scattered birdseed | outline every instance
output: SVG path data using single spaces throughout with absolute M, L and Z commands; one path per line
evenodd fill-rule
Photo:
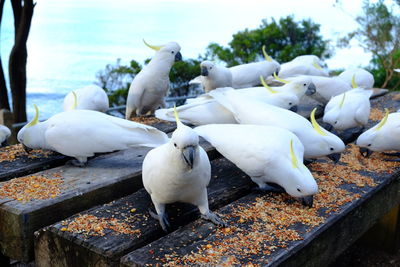
M 129 119 L 135 122 L 144 124 L 149 125 L 155 124 L 156 123 L 160 123 L 164 122 L 165 124 L 165 121 L 159 119 L 153 116 L 141 116 L 137 117 L 133 117 Z
M 115 233 L 120 234 L 124 234 L 135 235 L 140 236 L 140 230 L 136 229 L 132 229 L 129 225 L 115 218 L 100 218 L 93 215 L 88 214 L 84 214 L 74 218 L 70 222 L 64 221 L 62 222 L 63 228 L 61 228 L 61 231 L 67 231 L 72 232 L 78 234 L 82 234 L 86 236 L 104 236 L 105 234 L 104 230 L 107 229 L 111 230 Z
M 0 162 L 6 161 L 9 162 L 14 161 L 18 158 L 25 156 L 29 158 L 29 159 L 40 158 L 46 158 L 50 156 L 52 154 L 54 154 L 54 152 L 47 150 L 40 150 L 42 149 L 33 150 L 28 154 L 23 148 L 22 144 L 18 144 L 16 145 L 12 145 L 1 148 L 0 149 Z
M 306 208 L 298 202 L 293 202 L 293 198 L 286 194 L 268 194 L 256 198 L 254 202 L 243 204 L 224 210 L 222 217 L 227 221 L 230 227 L 216 229 L 213 234 L 201 241 L 196 250 L 183 256 L 174 251 L 164 256 L 161 262 L 167 266 L 184 265 L 224 265 L 229 262 L 229 264 L 254 266 L 254 257 L 262 264 L 268 263 L 268 255 L 279 248 L 287 248 L 290 242 L 302 240 L 305 232 L 324 223 L 325 219 L 334 213 L 340 211 L 344 205 L 360 198 L 360 189 L 366 187 L 374 187 L 378 184 L 373 178 L 365 176 L 359 171 L 391 172 L 394 167 L 400 167 L 400 162 L 384 162 L 379 152 L 375 157 L 364 159 L 358 151 L 358 147 L 351 145 L 346 148 L 338 165 L 330 162 L 313 162 L 309 167 L 318 183 L 319 191 L 314 197 L 313 208 Z M 345 189 L 349 188 L 359 188 L 355 193 Z M 299 224 L 306 227 L 294 227 Z
M 24 177 L 11 179 L 13 180 L 0 183 L 0 198 L 10 198 L 24 203 L 33 200 L 55 198 L 61 193 L 60 186 L 64 181 L 58 178 L 49 178 L 42 175 L 30 175 Z M 54 177 L 61 177 L 57 173 Z
M 371 108 L 370 113 L 369 120 L 375 121 L 379 121 L 385 116 L 385 112 L 377 108 Z

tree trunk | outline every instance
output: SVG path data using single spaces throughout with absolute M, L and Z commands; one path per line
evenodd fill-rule
M 24 5 L 21 7 L 21 0 L 11 0 L 15 19 L 14 18 L 15 32 L 15 43 L 10 54 L 9 67 L 10 84 L 13 102 L 13 110 L 15 122 L 24 122 L 27 120 L 26 111 L 26 74 L 27 52 L 26 44 L 28 37 L 33 13 L 34 5 L 32 0 L 24 0 Z
M 6 109 L 10 110 L 10 106 L 8 98 L 7 86 L 6 85 L 4 73 L 2 65 L 1 56 L 0 58 L 0 110 L 2 109 Z M 3 10 L 5 0 L 0 0 L 0 25 L 1 25 Z

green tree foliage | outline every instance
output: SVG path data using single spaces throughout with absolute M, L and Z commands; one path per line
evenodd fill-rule
M 266 44 L 266 50 L 268 54 L 281 63 L 289 61 L 299 55 L 312 54 L 318 56 L 323 59 L 331 56 L 330 50 L 328 45 L 328 41 L 323 39 L 319 32 L 321 25 L 314 23 L 309 19 L 296 22 L 293 16 L 287 16 L 286 18 L 282 18 L 277 21 L 273 18 L 270 23 L 267 19 L 263 20 L 261 25 L 256 29 L 241 31 L 233 35 L 233 38 L 228 47 L 223 47 L 215 43 L 211 43 L 207 48 L 205 57 L 212 60 L 219 60 L 224 62 L 229 66 L 253 62 L 263 59 L 261 47 Z
M 395 88 L 399 86 L 400 80 L 398 76 L 394 73 L 393 69 L 400 67 L 400 17 L 399 15 L 400 1 L 395 1 L 398 4 L 386 5 L 384 0 L 380 0 L 374 3 L 367 0 L 363 1 L 363 14 L 359 15 L 355 19 L 359 26 L 356 30 L 350 33 L 339 41 L 339 46 L 349 46 L 351 39 L 357 39 L 365 51 L 371 52 L 373 56 L 371 63 L 372 67 L 371 71 L 374 73 L 377 84 L 384 88 Z

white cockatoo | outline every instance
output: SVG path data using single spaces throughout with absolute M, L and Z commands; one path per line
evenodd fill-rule
M 360 135 L 356 141 L 356 145 L 360 147 L 360 151 L 364 156 L 368 156 L 374 151 L 380 152 L 393 150 L 400 151 L 400 113 L 398 112 L 393 113 L 389 114 L 389 110 L 387 108 L 386 113 L 383 119 L 376 125 L 366 131 Z
M 356 88 L 336 96 L 331 99 L 325 107 L 323 119 L 323 122 L 328 123 L 333 126 L 334 129 L 340 130 L 344 130 L 355 127 L 359 126 L 363 126 L 367 124 L 370 113 L 370 109 L 371 107 L 369 98 L 370 98 L 373 92 L 372 90 L 366 90 L 362 88 Z
M 9 128 L 3 125 L 0 125 L 0 147 L 5 145 L 7 143 L 7 139 L 11 136 L 11 132 Z
M 311 55 L 303 55 L 296 58 L 288 62 L 281 64 L 281 68 L 278 75 L 282 78 L 286 78 L 301 75 L 325 76 L 329 76 L 328 71 L 324 70 L 320 65 L 321 61 L 317 56 Z
M 339 78 L 346 82 L 350 85 L 355 82 L 359 88 L 360 87 L 361 87 L 365 89 L 369 89 L 373 88 L 374 82 L 374 78 L 372 74 L 364 69 L 360 68 L 352 68 L 344 71 L 337 76 Z
M 303 164 L 304 147 L 298 138 L 291 132 L 285 129 L 271 126 L 255 125 L 235 125 L 227 124 L 223 125 L 211 124 L 198 127 L 194 129 L 197 133 L 209 142 L 226 158 L 231 161 L 241 169 L 262 189 L 268 190 L 272 188 L 267 183 L 279 184 L 287 193 L 294 197 L 303 198 L 308 205 L 312 206 L 312 196 L 317 193 L 318 189 L 317 184 L 309 170 Z
M 316 89 L 316 94 L 310 97 L 313 98 L 325 104 L 333 97 L 340 94 L 352 89 L 352 86 L 338 77 L 327 77 L 319 76 L 303 75 L 298 76 L 286 78 L 285 80 L 292 81 L 304 77 L 310 78 L 315 85 Z
M 214 90 L 221 91 L 226 91 L 227 94 L 235 95 L 237 97 L 250 97 L 269 104 L 294 111 L 296 111 L 300 96 L 307 94 L 311 94 L 315 91 L 315 87 L 308 78 L 304 79 L 299 79 L 280 87 L 269 87 L 261 77 L 261 83 L 266 87 L 257 87 L 234 90 L 233 88 L 219 88 Z M 204 94 L 194 99 L 190 99 L 188 103 L 177 108 L 182 121 L 194 125 L 217 124 L 234 124 L 236 121 L 232 113 L 228 110 L 211 96 L 208 94 Z M 174 121 L 174 113 L 172 108 L 168 109 L 158 109 L 155 114 L 157 118 L 169 121 Z
M 170 84 L 169 76 L 170 70 L 175 61 L 179 61 L 183 58 L 180 52 L 181 47 L 175 42 L 170 42 L 162 46 L 156 46 L 148 45 L 145 41 L 145 44 L 156 51 L 156 53 L 150 61 L 135 77 L 130 86 L 127 99 L 125 118 L 128 119 L 132 116 L 144 115 L 148 113 L 154 113 L 155 110 L 160 107 L 165 107 L 165 103 L 164 98 L 169 88 L 169 82 Z
M 169 225 L 165 210 L 165 205 L 170 203 L 179 202 L 189 203 L 198 207 L 202 217 L 209 220 L 218 225 L 223 225 L 222 220 L 209 210 L 207 191 L 207 187 L 210 181 L 211 175 L 211 168 L 209 159 L 205 151 L 199 144 L 199 137 L 191 128 L 186 126 L 180 122 L 177 114 L 175 110 L 177 125 L 177 129 L 173 132 L 170 141 L 150 151 L 146 156 L 143 162 L 142 175 L 143 183 L 146 190 L 150 195 L 157 213 L 152 216 L 158 219 L 164 231 L 168 231 Z
M 267 54 L 265 51 L 265 45 L 262 50 L 264 55 L 265 60 L 263 61 L 245 64 L 234 66 L 229 68 L 232 74 L 232 87 L 236 89 L 252 87 L 260 84 L 260 75 L 265 79 L 270 76 L 275 72 L 279 72 L 280 68 L 280 64 L 269 56 Z
M 73 109 L 78 109 L 93 110 L 102 112 L 106 112 L 109 108 L 109 100 L 107 95 L 105 91 L 100 87 L 96 85 L 91 85 L 81 88 L 67 94 L 64 99 L 63 106 L 63 110 L 65 111 Z M 75 97 L 73 94 L 73 92 L 77 95 Z
M 224 66 L 220 66 L 210 61 L 203 61 L 200 65 L 201 70 L 201 74 L 200 78 L 203 88 L 206 93 L 217 88 L 224 87 L 232 87 L 232 75 L 230 70 Z
M 343 151 L 345 147 L 344 143 L 340 138 L 321 127 L 316 121 L 314 116 L 316 108 L 311 114 L 312 123 L 303 117 L 291 111 L 270 105 L 249 97 L 238 97 L 227 94 L 223 91 L 214 91 L 208 93 L 215 99 L 226 108 L 232 112 L 237 122 L 241 124 L 247 124 L 266 125 L 280 127 L 288 130 L 294 133 L 300 140 L 303 144 L 305 149 L 304 158 L 315 158 L 327 156 L 333 160 L 338 161 L 340 157 L 339 153 Z
M 262 78 L 261 79 L 260 77 L 262 85 L 266 88 L 271 90 L 268 90 L 273 93 L 275 92 L 282 93 L 284 92 L 287 93 L 295 94 L 299 100 L 305 95 L 310 96 L 316 93 L 316 87 L 311 78 L 307 76 L 300 76 L 289 79 L 291 80 L 286 80 L 282 79 L 275 74 L 277 73 L 273 73 L 274 77 L 283 84 L 283 86 L 273 87 L 269 87 L 266 83 Z
M 29 149 L 47 149 L 55 151 L 68 156 L 76 158 L 77 161 L 71 162 L 78 166 L 84 166 L 87 161 L 87 158 L 92 156 L 96 153 L 112 152 L 118 150 L 123 150 L 131 147 L 142 146 L 154 147 L 168 142 L 168 138 L 166 134 L 153 127 L 111 116 L 100 112 L 89 110 L 71 110 L 54 115 L 44 122 L 38 122 L 39 110 L 35 104 L 36 114 L 32 121 L 23 127 L 19 132 L 17 137 L 19 142 Z

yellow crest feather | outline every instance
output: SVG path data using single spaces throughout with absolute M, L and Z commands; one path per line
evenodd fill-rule
M 293 147 L 293 141 L 291 138 L 290 143 L 290 154 L 292 162 L 292 167 L 294 168 L 298 168 L 298 161 L 294 152 Z
M 265 60 L 270 61 L 268 62 L 272 62 L 272 58 L 266 53 L 266 47 L 264 44 L 262 47 L 262 52 L 264 56 Z
M 77 108 L 77 96 L 75 92 L 73 90 L 72 92 L 74 100 L 73 102 L 72 109 L 73 110 Z
M 36 104 L 34 104 L 35 111 L 35 115 L 33 119 L 26 125 L 26 127 L 30 127 L 36 125 L 38 122 L 39 114 L 39 110 Z
M 344 93 L 341 101 L 339 105 L 339 108 L 342 108 L 345 100 L 346 93 Z
M 355 81 L 355 74 L 353 74 L 351 83 L 352 87 L 353 88 L 357 88 L 358 87 Z
M 316 69 L 321 70 L 322 70 L 322 68 L 315 59 L 312 64 Z
M 174 105 L 174 113 L 175 119 L 177 124 L 182 123 L 180 121 L 176 107 L 175 103 Z
M 262 75 L 260 75 L 260 81 L 263 86 L 271 93 L 274 94 L 274 93 L 278 93 L 279 92 L 274 90 L 269 86 L 267 85 Z
M 148 44 L 143 38 L 143 40 L 144 44 L 150 48 L 156 51 L 160 50 L 163 46 L 157 46 Z
M 375 130 L 376 131 L 380 130 L 384 125 L 387 121 L 389 113 L 389 109 L 385 108 L 385 115 L 383 119 L 381 121 L 378 126 Z
M 317 109 L 318 108 L 314 108 L 311 113 L 310 116 L 311 121 L 312 125 L 316 132 L 323 136 L 327 136 L 327 134 L 323 131 L 322 130 L 320 126 L 317 122 L 315 118 L 315 113 Z
M 274 72 L 273 75 L 275 79 L 283 83 L 286 83 L 284 84 L 290 83 L 290 82 L 281 78 L 277 76 L 276 72 Z

